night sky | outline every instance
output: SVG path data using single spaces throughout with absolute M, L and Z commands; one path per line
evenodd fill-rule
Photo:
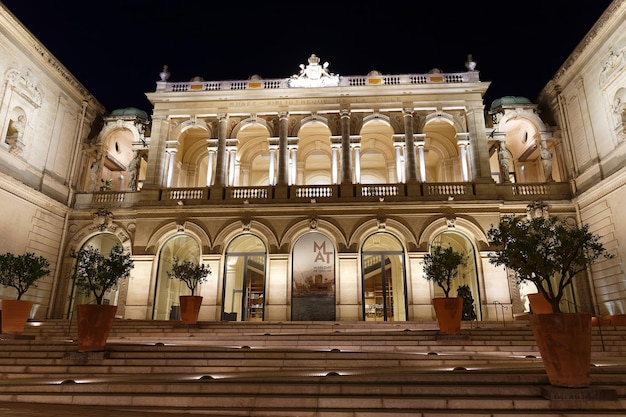
M 255 73 L 267 79 L 288 77 L 299 72 L 299 67 L 313 53 L 330 64 L 329 71 L 339 75 L 365 75 L 373 69 L 386 74 L 426 73 L 434 67 L 446 72 L 465 72 L 464 63 L 468 54 L 473 54 L 481 80 L 492 82 L 485 98 L 486 106 L 499 97 L 510 95 L 523 96 L 533 101 L 610 4 L 610 0 L 528 0 L 517 2 L 470 1 L 354 2 L 257 2 L 258 6 L 232 1 L 219 2 L 178 0 L 112 0 L 96 4 L 83 4 L 62 0 L 3 0 L 4 4 L 26 27 L 109 111 L 126 107 L 138 107 L 151 114 L 151 107 L 144 93 L 154 91 L 162 65 L 168 65 L 171 73 L 170 81 L 188 81 L 196 75 L 208 80 L 245 80 Z

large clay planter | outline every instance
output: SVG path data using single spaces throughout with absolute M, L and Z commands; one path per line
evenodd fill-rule
M 432 298 L 433 306 L 435 310 L 440 332 L 446 334 L 460 334 L 463 306 L 463 297 L 450 297 L 446 298 L 442 297 L 443 298 Z
M 591 351 L 592 341 L 591 324 L 591 313 L 552 313 L 550 314 L 530 314 L 529 318 L 534 337 L 538 347 L 550 384 L 554 386 L 577 388 L 582 388 L 590 386 Z
M 77 305 L 77 316 L 78 350 L 82 352 L 91 351 L 103 351 L 105 347 L 107 339 L 114 322 L 117 306 L 113 305 L 85 304 Z
M 19 334 L 23 333 L 24 328 L 30 316 L 34 302 L 26 300 L 3 300 L 2 303 L 1 328 L 3 334 Z
M 609 324 L 611 325 L 618 326 L 626 326 L 626 314 L 618 314 L 616 315 L 611 315 L 605 316 L 602 318 L 606 318 L 609 320 Z
M 180 307 L 181 323 L 184 324 L 196 324 L 198 319 L 199 311 L 202 303 L 203 297 L 201 296 L 179 296 Z
M 539 293 L 532 293 L 527 295 L 529 300 L 531 312 L 535 314 L 549 314 L 553 313 L 553 308 L 549 301 L 545 298 L 543 294 Z

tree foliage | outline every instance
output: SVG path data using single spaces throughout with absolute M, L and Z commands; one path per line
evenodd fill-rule
M 487 235 L 491 245 L 495 250 L 490 255 L 489 262 L 498 266 L 502 265 L 515 272 L 519 282 L 532 282 L 550 303 L 554 312 L 560 312 L 560 304 L 566 288 L 571 285 L 575 276 L 585 270 L 601 257 L 612 259 L 613 255 L 608 253 L 600 241 L 600 236 L 589 232 L 589 225 L 571 226 L 556 217 L 539 217 L 530 219 L 523 217 L 509 216 L 502 218 L 498 226 L 492 226 Z
M 467 262 L 467 256 L 454 250 L 450 245 L 444 249 L 441 245 L 432 246 L 431 252 L 425 255 L 424 260 L 424 278 L 435 283 L 444 291 L 445 297 L 449 297 L 449 293 L 451 288 L 451 281 L 458 275 L 460 266 L 465 266 Z
M 462 285 L 457 288 L 457 296 L 463 298 L 462 320 L 467 321 L 472 321 L 477 320 L 477 315 L 474 306 L 474 300 L 471 291 L 470 287 L 467 285 Z
M 49 266 L 49 262 L 44 256 L 37 256 L 33 253 L 28 252 L 17 256 L 11 253 L 7 253 L 0 255 L 0 284 L 6 287 L 14 287 L 17 291 L 17 295 L 16 299 L 20 300 L 23 295 L 28 291 L 31 286 L 36 287 L 36 282 L 50 273 Z
M 167 271 L 167 274 L 170 279 L 177 279 L 185 283 L 190 290 L 192 295 L 194 295 L 198 285 L 207 281 L 207 277 L 211 274 L 210 266 L 202 264 L 197 264 L 187 260 L 180 262 L 179 258 L 174 257 L 174 262 L 170 271 Z
M 71 277 L 74 281 L 77 291 L 87 296 L 93 295 L 97 304 L 102 304 L 105 293 L 109 290 L 114 290 L 118 288 L 119 280 L 130 277 L 130 270 L 134 268 L 134 263 L 129 254 L 125 252 L 121 244 L 117 244 L 112 248 L 108 257 L 103 255 L 98 248 L 91 246 L 82 249 L 78 252 L 72 255 L 77 261 L 74 273 Z

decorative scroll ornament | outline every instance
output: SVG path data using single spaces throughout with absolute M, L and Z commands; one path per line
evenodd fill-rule
M 339 85 L 339 76 L 331 73 L 328 70 L 329 63 L 325 61 L 323 65 L 319 65 L 320 59 L 313 53 L 308 60 L 308 65 L 300 64 L 300 73 L 292 75 L 292 76 L 288 83 L 290 87 L 314 87 L 335 86 Z
M 310 230 L 314 231 L 317 230 L 318 225 L 318 221 L 317 218 L 312 218 L 310 221 L 309 228 L 310 226 Z
M 94 213 L 93 218 L 93 223 L 96 229 L 103 231 L 107 230 L 111 226 L 113 217 L 112 213 L 106 210 L 99 210 L 98 212 Z
M 456 217 L 451 215 L 446 218 L 447 227 L 450 229 L 455 228 L 456 222 Z
M 539 200 L 528 205 L 526 210 L 527 212 L 527 218 L 530 219 L 542 217 L 548 218 L 549 214 L 548 206 L 543 204 Z

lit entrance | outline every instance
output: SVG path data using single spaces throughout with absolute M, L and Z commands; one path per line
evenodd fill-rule
M 376 233 L 368 238 L 363 245 L 362 258 L 363 317 L 365 321 L 406 321 L 406 292 L 404 260 L 404 251 L 399 241 L 392 235 L 388 233 Z
M 265 302 L 265 273 L 266 255 L 264 243 L 257 237 L 253 235 L 243 235 L 234 239 L 227 248 L 225 260 L 224 286 L 222 301 L 222 319 L 229 321 L 260 321 L 264 320 Z

